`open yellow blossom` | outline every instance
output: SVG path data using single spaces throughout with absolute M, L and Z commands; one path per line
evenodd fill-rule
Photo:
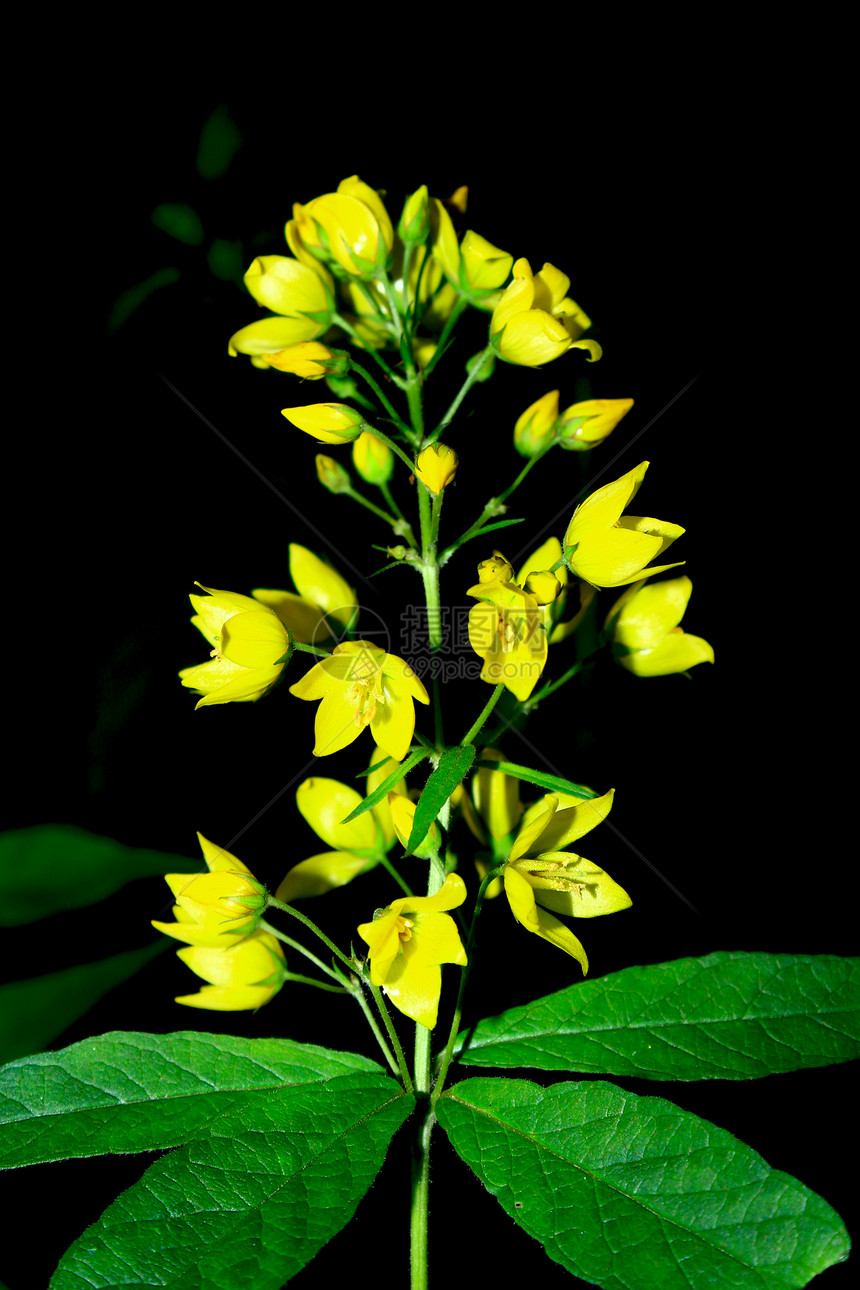
M 202 987 L 198 993 L 176 997 L 175 1002 L 188 1006 L 209 1010 L 228 1011 L 255 1010 L 268 1002 L 281 988 L 286 978 L 286 967 L 283 952 L 277 939 L 268 932 L 257 930 L 244 941 L 226 948 L 205 948 L 197 946 L 178 951 L 178 955 L 195 974 L 210 983 Z
M 297 593 L 275 589 L 258 588 L 253 591 L 253 598 L 273 611 L 295 639 L 303 643 L 318 643 L 340 634 L 340 629 L 353 625 L 357 612 L 355 591 L 332 566 L 303 546 L 294 543 L 289 545 L 289 571 Z
M 575 509 L 564 538 L 565 555 L 571 570 L 596 587 L 617 587 L 634 582 L 644 574 L 649 576 L 677 566 L 684 561 L 647 567 L 650 560 L 663 553 L 685 530 L 679 525 L 647 517 L 623 515 L 623 510 L 638 491 L 650 463 L 646 461 L 619 478 L 594 492 Z
M 290 688 L 290 693 L 301 699 L 320 702 L 315 721 L 315 756 L 328 755 L 350 745 L 368 725 L 377 745 L 398 761 L 406 756 L 413 736 L 415 723 L 414 700 L 428 704 L 429 697 L 423 684 L 405 661 L 366 641 L 351 641 L 336 646 L 331 656 L 321 660 L 298 682 Z
M 255 357 L 276 353 L 305 342 L 313 341 L 328 329 L 335 306 L 333 278 L 323 266 L 315 262 L 309 265 L 286 256 L 272 255 L 256 257 L 245 276 L 245 284 L 257 303 L 272 310 L 276 316 L 260 319 L 247 325 L 232 336 L 228 348 L 231 356 L 241 353 Z
M 618 663 L 637 676 L 656 676 L 683 672 L 701 662 L 714 662 L 713 647 L 702 638 L 685 633 L 679 625 L 687 606 L 692 589 L 692 582 L 687 576 L 681 576 L 656 583 L 638 582 L 629 587 L 608 613 L 605 628 L 613 624 L 613 637 Z
M 430 1029 L 436 1025 L 441 988 L 441 964 L 450 963 L 465 966 L 467 959 L 455 922 L 446 912 L 462 904 L 466 896 L 465 884 L 457 874 L 451 872 L 438 892 L 431 896 L 398 898 L 370 922 L 358 926 L 358 933 L 369 946 L 371 983 L 381 987 L 397 1009 L 413 1020 Z
M 559 794 L 551 794 L 526 812 L 503 874 L 505 892 L 514 916 L 525 928 L 565 951 L 579 962 L 585 975 L 588 970 L 587 956 L 578 938 L 549 911 L 580 917 L 592 917 L 617 911 L 631 905 L 630 896 L 607 874 L 587 859 L 562 849 L 583 836 L 603 820 L 611 809 L 614 789 L 601 797 L 563 804 Z
M 433 258 L 441 267 L 453 289 L 473 306 L 486 310 L 494 309 L 501 296 L 500 289 L 510 273 L 513 257 L 495 246 L 473 230 L 468 230 L 459 245 L 451 218 L 445 203 L 433 198 L 430 207 L 431 236 L 429 245 Z
M 571 280 L 551 264 L 544 264 L 539 273 L 533 275 L 529 262 L 522 257 L 513 265 L 513 279 L 493 311 L 490 327 L 491 342 L 501 359 L 514 364 L 537 367 L 557 358 L 571 348 L 586 349 L 590 355 L 587 361 L 592 362 L 600 358 L 602 351 L 596 341 L 576 339 L 591 325 L 590 319 L 566 293 Z
M 286 903 L 321 894 L 344 885 L 360 874 L 374 868 L 394 843 L 396 837 L 389 800 L 385 798 L 374 807 L 348 822 L 343 822 L 361 803 L 362 797 L 355 789 L 331 779 L 316 776 L 304 781 L 297 790 L 296 799 L 300 813 L 321 839 L 332 849 L 315 855 L 292 867 L 277 890 L 275 898 Z M 368 796 L 399 767 L 399 763 L 382 753 L 365 782 Z M 388 797 L 405 801 L 406 782 L 404 777 Z
M 305 263 L 323 261 L 339 276 L 372 277 L 386 265 L 394 240 L 392 224 L 379 194 L 356 176 L 341 181 L 335 194 L 329 193 L 313 199 L 304 206 L 296 203 L 293 208 L 293 218 L 286 226 L 287 241 L 296 257 Z
M 208 588 L 198 584 L 207 596 L 190 595 L 190 601 L 197 612 L 191 620 L 212 647 L 210 661 L 182 669 L 179 674 L 182 684 L 202 695 L 196 706 L 200 707 L 236 701 L 256 701 L 270 689 L 280 677 L 290 648 L 288 633 L 276 614 L 257 600 L 235 593 Z
M 470 610 L 468 626 L 470 645 L 484 661 L 480 678 L 494 685 L 501 683 L 520 700 L 528 698 L 542 673 L 547 657 L 547 633 L 540 602 L 532 592 L 516 584 L 506 576 L 511 567 L 499 552 L 492 559 L 479 565 L 479 583 L 468 589 L 467 594 L 480 602 Z
M 176 900 L 173 911 L 176 923 L 153 921 L 152 925 L 164 934 L 191 945 L 203 947 L 223 947 L 247 936 L 255 929 L 266 908 L 268 899 L 265 889 L 238 858 L 197 834 L 209 872 L 197 874 L 167 874 L 165 878 Z

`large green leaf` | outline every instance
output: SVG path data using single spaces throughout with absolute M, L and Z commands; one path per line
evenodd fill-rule
M 411 855 L 422 843 L 442 807 L 467 774 L 476 756 L 476 748 L 472 745 L 447 747 L 426 783 L 416 807 L 411 831 L 405 849 Z
M 204 868 L 203 861 L 147 849 L 132 848 L 72 825 L 47 824 L 0 833 L 0 925 L 8 927 L 27 923 L 62 910 L 75 909 L 97 902 L 112 894 L 133 879 L 172 872 L 195 872 Z
M 114 1290 L 117 1286 L 168 1287 L 180 1290 L 277 1290 L 313 1258 L 320 1248 L 347 1223 L 382 1165 L 391 1138 L 415 1103 L 385 1074 L 357 1073 L 337 1076 L 319 1085 L 294 1087 L 255 1096 L 248 1104 L 217 1117 L 203 1136 L 154 1163 L 67 1251 L 50 1283 L 53 1290 Z
M 0 986 L 0 1064 L 40 1051 L 85 1013 L 105 994 L 128 979 L 168 947 L 156 942 L 140 949 L 121 953 L 106 959 Z
M 860 958 L 719 951 L 705 957 L 632 968 L 575 985 L 483 1021 L 459 1041 L 459 1061 L 465 1065 L 571 1071 L 662 1079 L 748 1078 L 841 1062 L 860 1055 Z
M 381 1067 L 367 1058 L 282 1039 L 254 1039 L 190 1032 L 162 1035 L 115 1031 L 52 1053 L 43 1053 L 5 1066 L 0 1072 L 0 1160 L 5 1168 L 72 1157 L 161 1149 L 189 1141 L 216 1116 L 287 1085 L 300 1085 L 327 1080 L 347 1072 L 381 1073 Z
M 440 1098 L 435 1110 L 455 1149 L 518 1225 L 543 1244 L 548 1256 L 576 1275 L 611 1290 L 697 1290 L 719 1286 L 742 1290 L 784 1290 L 804 1286 L 815 1274 L 846 1257 L 851 1244 L 841 1219 L 823 1199 L 788 1175 L 773 1169 L 753 1150 L 726 1132 L 665 1100 L 636 1096 L 606 1082 L 559 1083 L 547 1090 L 527 1081 L 476 1077 L 455 1086 Z

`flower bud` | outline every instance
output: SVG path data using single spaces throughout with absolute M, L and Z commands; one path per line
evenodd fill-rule
M 424 244 L 430 229 L 429 195 L 427 185 L 422 185 L 417 191 L 407 198 L 398 227 L 398 234 L 404 245 Z
M 525 590 L 536 598 L 539 605 L 550 604 L 562 591 L 562 584 L 553 572 L 547 571 L 532 572 L 527 576 L 524 586 Z
M 498 290 L 509 276 L 513 262 L 513 256 L 499 249 L 473 230 L 468 230 L 463 238 L 460 247 L 461 262 L 460 271 L 461 285 L 480 290 Z
M 512 566 L 500 552 L 496 551 L 491 558 L 486 559 L 477 565 L 479 582 L 484 584 L 496 581 L 512 582 L 514 578 L 514 571 Z
M 306 379 L 319 379 L 328 375 L 341 376 L 349 370 L 349 355 L 344 351 L 332 350 L 317 340 L 298 344 L 265 356 L 265 364 L 280 371 L 291 373 Z
M 348 473 L 340 464 L 330 457 L 318 453 L 315 459 L 317 474 L 320 483 L 330 492 L 334 494 L 350 493 L 352 486 Z
M 579 451 L 591 449 L 604 440 L 633 406 L 633 399 L 591 399 L 574 404 L 562 413 L 558 427 L 561 445 L 564 449 Z
M 454 450 L 441 443 L 434 443 L 420 453 L 415 464 L 415 475 L 430 492 L 437 496 L 454 479 L 458 464 L 458 455 Z
M 521 455 L 528 458 L 535 456 L 545 445 L 552 434 L 558 417 L 559 401 L 559 391 L 555 390 L 547 393 L 527 408 L 517 420 L 514 430 L 514 446 Z
M 339 403 L 320 403 L 293 408 L 281 409 L 282 413 L 293 425 L 316 438 L 318 442 L 333 444 L 348 442 L 357 439 L 366 423 L 362 414 L 346 405 Z
M 355 469 L 366 482 L 378 486 L 388 482 L 392 475 L 394 467 L 394 455 L 390 447 L 374 435 L 365 431 L 353 442 L 352 457 Z
M 656 676 L 684 672 L 700 662 L 714 662 L 713 647 L 704 639 L 685 633 L 679 624 L 685 612 L 692 589 L 692 582 L 687 576 L 681 576 L 656 583 L 639 582 L 629 587 L 608 613 L 605 626 L 614 625 L 613 639 L 618 662 L 636 676 Z

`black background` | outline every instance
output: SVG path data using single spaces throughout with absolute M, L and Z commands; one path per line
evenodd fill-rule
M 204 250 L 213 237 L 242 241 L 246 255 L 285 252 L 282 229 L 292 204 L 331 189 L 349 173 L 388 191 L 391 214 L 421 181 L 439 195 L 470 185 L 468 225 L 536 268 L 547 259 L 571 275 L 571 293 L 594 319 L 605 357 L 590 367 L 576 350 L 541 373 L 507 368 L 473 392 L 450 440 L 461 456 L 460 473 L 442 512 L 446 533 L 458 533 L 519 468 L 510 445 L 514 419 L 535 397 L 559 385 L 565 407 L 586 375 L 596 397 L 634 396 L 635 408 L 583 473 L 574 455 L 552 455 L 513 507 L 533 532 L 554 516 L 560 534 L 578 488 L 618 454 L 603 483 L 647 458 L 653 463 L 636 505 L 688 528 L 676 550 L 695 586 L 684 626 L 714 643 L 718 665 L 645 682 L 609 667 L 537 712 L 526 732 L 540 759 L 513 735 L 506 755 L 618 793 L 611 820 L 583 848 L 632 893 L 632 910 L 582 926 L 593 974 L 719 949 L 851 954 L 856 946 L 841 844 L 834 846 L 831 761 L 822 715 L 833 698 L 809 622 L 809 584 L 794 580 L 781 521 L 785 481 L 777 429 L 745 387 L 759 326 L 742 303 L 752 261 L 738 259 L 738 229 L 724 194 L 749 189 L 730 123 L 701 109 L 691 86 L 677 80 L 658 94 L 595 115 L 560 97 L 552 113 L 527 94 L 516 113 L 491 95 L 481 105 L 451 87 L 413 115 L 382 113 L 375 100 L 316 100 L 305 118 L 220 92 L 193 99 L 169 87 L 116 97 L 111 113 L 81 106 L 76 140 L 53 158 L 54 211 L 44 223 L 37 304 L 46 287 L 62 306 L 48 345 L 39 331 L 31 412 L 18 432 L 20 511 L 11 528 L 12 586 L 32 633 L 11 671 L 8 827 L 65 820 L 133 844 L 194 856 L 196 829 L 236 852 L 269 887 L 320 844 L 294 809 L 292 787 L 313 771 L 345 780 L 368 763 L 370 740 L 312 767 L 312 706 L 296 703 L 283 686 L 259 705 L 239 704 L 196 712 L 175 671 L 206 656 L 187 614 L 192 582 L 238 590 L 287 584 L 288 543 L 322 549 L 304 514 L 362 571 L 377 568 L 388 531 L 315 483 L 313 441 L 286 425 L 279 408 L 322 398 L 321 388 L 226 357 L 226 337 L 258 313 L 248 295 L 207 272 Z M 746 1082 L 673 1086 L 627 1081 L 632 1091 L 666 1096 L 728 1129 L 829 1200 L 850 1223 L 853 1201 L 837 1168 L 848 1127 L 851 1067 Z M 57 1046 L 114 1028 L 275 1035 L 373 1053 L 357 1011 L 344 1000 L 321 1008 L 296 986 L 256 1015 L 208 1014 L 175 1006 L 172 995 L 193 988 L 186 970 L 168 952 L 67 1031 Z M 118 1157 L 19 1171 L 6 1180 L 6 1216 L 49 1205 L 52 1221 L 40 1248 L 5 1252 L 0 1272 L 14 1290 L 45 1285 L 61 1251 L 147 1163 Z M 436 1274 L 455 1243 L 466 1276 L 508 1274 L 513 1260 L 532 1258 L 545 1286 L 571 1284 L 466 1172 L 438 1133 L 430 1225 Z M 9 934 L 15 979 L 147 944 L 150 918 L 165 916 L 165 888 L 157 881 L 133 884 L 101 909 Z M 577 966 L 516 926 L 500 901 L 488 910 L 468 1005 L 473 1020 L 576 980 Z M 405 1133 L 354 1221 L 292 1285 L 312 1285 L 382 1239 L 391 1276 L 402 1279 L 408 1241 Z M 245 143 L 220 179 L 201 180 L 193 166 L 202 121 L 226 100 Z M 343 942 L 389 893 L 376 873 L 317 907 L 326 929 Z M 118 294 L 167 264 L 180 269 L 179 283 L 155 294 L 108 340 L 104 322 Z M 206 228 L 204 249 L 183 247 L 152 226 L 150 212 L 160 201 L 190 202 Z M 420 583 L 407 569 L 372 582 L 366 607 L 387 616 L 396 639 L 402 608 L 419 598 Z M 443 570 L 442 600 L 460 605 L 482 555 L 475 543 Z M 488 691 L 477 683 L 452 689 L 454 725 L 470 725 Z M 462 360 L 485 343 L 479 318 L 457 344 Z M 848 1284 L 844 1266 L 826 1272 L 821 1286 Z M 439 373 L 438 414 L 453 392 Z M 515 560 L 520 530 L 501 547 Z

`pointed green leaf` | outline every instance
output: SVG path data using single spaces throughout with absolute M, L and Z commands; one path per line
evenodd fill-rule
M 467 774 L 475 758 L 476 750 L 473 744 L 448 748 L 442 755 L 437 766 L 429 776 L 416 807 L 411 831 L 406 847 L 407 854 L 412 854 L 423 841 L 442 807 Z
M 227 105 L 220 105 L 208 117 L 201 130 L 196 160 L 196 170 L 202 178 L 210 180 L 220 177 L 229 167 L 235 154 L 242 145 L 243 139 L 241 133 L 231 117 Z
M 500 771 L 515 778 L 528 782 L 543 788 L 548 792 L 561 792 L 585 799 L 589 799 L 599 796 L 593 790 L 560 777 L 506 761 L 479 761 L 478 766 Z
M 142 848 L 132 848 L 71 825 L 47 824 L 0 833 L 0 925 L 9 927 L 30 922 L 62 910 L 81 908 L 104 899 L 133 879 L 175 872 L 197 872 L 203 868 L 203 861 Z
M 186 203 L 162 203 L 152 212 L 151 220 L 154 225 L 171 236 L 188 245 L 197 246 L 203 241 L 204 233 L 202 223 L 196 211 Z
M 469 540 L 506 527 L 524 522 L 524 517 L 498 521 L 481 527 L 469 535 Z
M 663 1099 L 636 1096 L 606 1082 L 559 1083 L 546 1090 L 528 1081 L 476 1078 L 454 1086 L 437 1101 L 436 1114 L 456 1150 L 512 1218 L 543 1245 L 549 1257 L 582 1279 L 613 1290 L 709 1290 L 715 1285 L 740 1290 L 794 1290 L 831 1265 L 846 1258 L 851 1244 L 841 1219 L 826 1202 L 789 1175 L 770 1168 L 760 1155 L 730 1134 Z
M 381 1073 L 381 1067 L 367 1058 L 282 1039 L 254 1039 L 190 1032 L 160 1035 L 114 1032 L 55 1051 L 11 1063 L 0 1070 L 0 1159 L 4 1168 L 73 1157 L 164 1149 L 190 1140 L 216 1117 L 282 1087 L 319 1082 L 350 1071 Z
M 384 1161 L 389 1142 L 415 1103 L 385 1074 L 352 1073 L 309 1087 L 285 1088 L 256 1097 L 246 1105 L 216 1117 L 205 1135 L 152 1164 L 138 1183 L 122 1194 L 66 1252 L 50 1284 L 53 1290 L 113 1290 L 118 1286 L 170 1287 L 195 1290 L 280 1290 L 351 1218 Z
M 42 1050 L 113 988 L 127 980 L 168 947 L 164 943 L 156 942 L 137 950 L 124 952 L 103 960 L 76 966 L 30 979 L 0 985 L 0 1063 L 5 1063 Z
M 370 809 L 385 797 L 404 777 L 413 768 L 429 754 L 425 751 L 420 749 L 412 752 L 397 770 L 390 775 L 349 814 L 341 823 L 348 823 Z
M 483 1021 L 462 1042 L 459 1060 L 466 1065 L 570 1071 L 661 1079 L 744 1079 L 844 1061 L 860 1056 L 860 958 L 719 951 L 708 956 L 627 969 L 575 985 Z

